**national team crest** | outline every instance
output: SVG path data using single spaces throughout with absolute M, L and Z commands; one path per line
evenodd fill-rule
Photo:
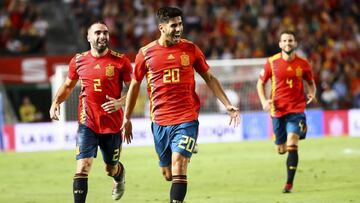
M 110 65 L 106 66 L 106 76 L 109 77 L 113 77 L 114 75 L 114 66 Z
M 189 55 L 184 54 L 180 56 L 181 61 L 181 65 L 184 66 L 189 66 L 190 64 L 190 60 Z
M 296 69 L 296 76 L 298 77 L 302 77 L 302 70 L 300 66 L 299 65 Z

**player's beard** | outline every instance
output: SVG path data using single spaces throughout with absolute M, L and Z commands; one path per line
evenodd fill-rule
M 288 55 L 290 55 L 295 51 L 296 47 L 293 47 L 288 50 L 285 49 L 285 48 L 281 50 L 284 52 Z
M 101 54 L 102 53 L 108 48 L 108 40 L 105 40 L 103 44 L 98 41 L 96 41 L 93 45 L 93 46 L 96 50 L 97 52 Z

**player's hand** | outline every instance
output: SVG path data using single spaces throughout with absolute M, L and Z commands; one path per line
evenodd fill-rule
M 271 106 L 272 102 L 273 101 L 269 99 L 267 100 L 266 100 L 263 102 L 262 103 L 263 110 L 268 111 L 270 111 Z
M 231 105 L 229 105 L 226 107 L 228 114 L 229 114 L 231 118 L 230 119 L 229 125 L 234 124 L 234 127 L 237 127 L 239 125 L 240 121 L 240 113 L 239 108 L 235 107 Z
M 120 105 L 121 106 L 125 106 L 126 100 L 126 96 L 124 96 L 119 99 L 118 100 L 118 101 Z
M 116 99 L 111 97 L 107 95 L 106 94 L 106 99 L 110 100 L 106 102 L 101 105 L 102 109 L 103 108 L 105 112 L 109 113 L 113 113 L 117 111 L 121 108 L 122 102 L 125 102 L 120 100 L 122 99 Z
M 52 103 L 51 107 L 49 111 L 50 117 L 53 120 L 59 120 L 60 110 L 60 105 L 55 103 Z
M 127 144 L 131 143 L 132 138 L 133 140 L 132 128 L 132 124 L 130 120 L 125 118 L 124 119 L 121 129 L 123 140 L 124 142 L 125 140 Z
M 306 104 L 310 104 L 312 102 L 313 103 L 317 103 L 317 99 L 316 99 L 315 95 L 311 94 L 308 94 L 307 97 L 308 100 L 307 100 Z

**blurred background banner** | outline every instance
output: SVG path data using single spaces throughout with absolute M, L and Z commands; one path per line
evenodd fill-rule
M 350 136 L 360 136 L 360 110 L 358 109 L 354 109 L 349 111 L 349 130 Z
M 336 136 L 340 136 L 348 134 L 349 130 L 349 123 L 348 112 L 345 110 L 334 110 L 332 111 L 328 111 L 324 112 L 324 133 L 326 136 L 331 135 Z
M 307 126 L 307 136 L 308 138 L 313 137 L 322 137 L 324 133 L 324 124 L 323 126 L 324 120 L 324 112 L 321 110 L 307 110 L 305 111 L 307 122 L 306 120 Z
M 272 134 L 270 129 L 271 125 L 271 121 L 268 113 L 264 112 L 246 112 L 241 115 L 241 120 L 243 128 L 243 138 L 246 140 L 265 140 L 271 138 Z
M 76 141 L 77 121 L 68 121 L 66 122 L 22 123 L 11 125 L 5 125 L 2 135 L 3 145 L 3 150 L 10 151 L 24 152 L 39 151 L 46 151 L 75 149 Z M 264 112 L 250 112 L 242 114 L 240 127 L 235 128 L 229 125 L 229 117 L 225 114 L 211 114 L 201 115 L 199 118 L 200 127 L 198 137 L 198 143 L 205 143 L 234 142 L 242 141 L 263 140 L 272 140 L 271 120 L 269 114 Z M 360 110 L 327 111 L 319 110 L 308 110 L 306 113 L 307 117 L 308 129 L 307 139 L 334 136 L 360 136 Z M 143 146 L 153 145 L 153 138 L 151 132 L 151 123 L 149 118 L 134 118 L 132 121 L 134 129 L 133 134 L 134 139 L 130 145 L 124 144 L 124 147 Z
M 1 69 L 0 74 L 0 79 L 4 84 L 35 83 L 44 83 L 49 82 L 50 77 L 54 74 L 55 70 L 55 65 L 64 64 L 68 64 L 72 56 L 40 56 L 36 57 L 35 56 L 31 57 L 14 57 L 0 58 L 0 65 Z
M 312 67 L 316 82 L 318 103 L 307 106 L 308 138 L 330 136 L 360 136 L 360 9 L 358 1 L 317 1 L 310 6 L 309 1 L 236 0 L 211 1 L 177 0 L 170 1 L 64 0 L 53 1 L 37 0 L 1 0 L 0 5 L 0 70 L 1 116 L 0 149 L 22 151 L 68 149 L 73 149 L 76 129 L 78 97 L 81 88 L 78 83 L 69 99 L 61 105 L 61 122 L 52 124 L 48 114 L 52 99 L 57 90 L 66 78 L 70 59 L 77 53 L 81 53 L 89 49 L 86 37 L 88 27 L 93 21 L 102 20 L 108 25 L 110 36 L 109 44 L 112 49 L 125 54 L 133 62 L 139 49 L 157 38 L 159 33 L 155 16 L 158 8 L 165 5 L 178 7 L 183 10 L 184 38 L 193 41 L 202 50 L 213 73 L 218 78 L 231 102 L 240 108 L 242 114 L 241 127 L 237 129 L 228 128 L 225 111 L 221 104 L 208 89 L 202 78 L 196 75 L 196 91 L 201 102 L 200 116 L 199 142 L 219 142 L 251 140 L 264 140 L 272 138 L 271 123 L 268 113 L 263 112 L 256 90 L 256 83 L 259 74 L 268 57 L 280 51 L 278 44 L 280 32 L 286 29 L 294 30 L 297 34 L 298 47 L 296 51 L 299 56 L 307 58 Z M 149 122 L 149 103 L 146 90 L 146 81 L 143 81 L 138 101 L 134 111 L 135 123 L 134 131 L 135 141 L 131 145 L 152 145 L 152 140 Z
M 0 97 L 0 151 L 4 150 L 3 135 L 3 127 L 4 123 L 3 119 L 4 121 L 3 117 L 4 113 L 3 112 L 3 96 L 1 92 Z

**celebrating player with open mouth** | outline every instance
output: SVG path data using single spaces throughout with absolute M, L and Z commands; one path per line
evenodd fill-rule
M 136 57 L 134 75 L 128 92 L 125 110 L 123 127 L 125 138 L 129 143 L 132 139 L 131 134 L 131 125 L 130 118 L 136 102 L 140 87 L 140 84 L 145 75 L 148 83 L 148 93 L 150 100 L 150 110 L 152 122 L 152 132 L 154 136 L 155 148 L 158 155 L 160 167 L 163 175 L 167 181 L 172 181 L 170 193 L 170 203 L 183 203 L 187 190 L 187 166 L 192 155 L 198 134 L 198 119 L 200 104 L 199 99 L 195 91 L 195 82 L 194 77 L 195 71 L 200 74 L 215 95 L 225 106 L 230 116 L 230 124 L 233 122 L 236 127 L 239 123 L 240 118 L 238 108 L 231 105 L 219 82 L 210 71 L 203 54 L 199 48 L 193 43 L 187 40 L 181 38 L 183 30 L 182 13 L 180 9 L 173 7 L 164 7 L 159 9 L 157 13 L 158 25 L 161 35 L 159 39 L 140 49 Z
M 74 203 L 85 203 L 88 189 L 88 176 L 94 159 L 97 155 L 98 145 L 102 153 L 106 172 L 108 176 L 113 177 L 114 183 L 112 194 L 113 199 L 117 200 L 121 198 L 124 192 L 125 186 L 125 175 L 124 166 L 119 161 L 122 142 L 120 128 L 122 124 L 123 114 L 121 107 L 125 101 L 125 96 L 121 97 L 123 82 L 127 87 L 130 84 L 132 69 L 130 62 L 124 55 L 108 49 L 109 35 L 108 27 L 102 22 L 96 22 L 89 27 L 87 38 L 91 48 L 89 51 L 79 54 L 73 57 L 69 65 L 69 71 L 68 76 L 63 84 L 59 89 L 50 109 L 50 117 L 55 120 L 59 120 L 60 104 L 67 99 L 73 90 L 78 80 L 81 80 L 81 91 L 79 96 L 78 117 L 79 125 L 76 142 L 76 154 L 77 166 L 73 184 Z

